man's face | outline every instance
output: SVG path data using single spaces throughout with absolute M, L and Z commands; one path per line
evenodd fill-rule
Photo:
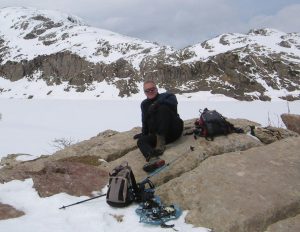
M 146 96 L 148 99 L 152 99 L 155 98 L 158 93 L 158 91 L 155 84 L 151 83 L 145 83 L 144 86 L 144 92 Z

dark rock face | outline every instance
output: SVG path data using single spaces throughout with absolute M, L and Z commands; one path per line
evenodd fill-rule
M 149 79 L 157 81 L 160 86 L 175 93 L 188 93 L 200 91 L 210 91 L 214 94 L 222 94 L 240 100 L 258 100 L 269 101 L 270 97 L 266 93 L 266 85 L 276 90 L 284 88 L 290 91 L 300 90 L 300 68 L 299 64 L 293 63 L 287 63 L 277 54 L 267 57 L 258 56 L 248 50 L 248 55 L 243 56 L 239 55 L 247 49 L 243 48 L 220 54 L 213 57 L 206 61 L 195 61 L 192 63 L 183 63 L 184 59 L 190 58 L 188 50 L 178 52 L 178 56 L 172 55 L 167 55 L 163 52 L 156 55 L 144 58 L 141 63 L 138 70 L 127 60 L 122 58 L 110 64 L 98 63 L 92 63 L 79 56 L 66 51 L 50 55 L 39 56 L 29 61 L 24 60 L 20 62 L 8 62 L 0 66 L 0 75 L 12 81 L 16 81 L 26 77 L 30 79 L 35 72 L 40 71 L 42 79 L 49 85 L 58 85 L 67 82 L 70 88 L 75 88 L 78 92 L 88 91 L 87 88 L 93 81 L 100 82 L 106 80 L 109 84 L 114 85 L 119 89 L 119 96 L 124 97 L 138 92 L 137 83 Z M 300 96 L 288 96 L 281 96 L 287 100 L 295 100 L 300 99 Z M 170 61 L 171 57 L 178 59 L 179 65 L 173 65 Z M 272 77 L 275 75 L 279 76 L 276 78 Z M 186 86 L 183 90 L 181 86 Z
M 128 61 L 121 59 L 109 65 L 101 63 L 95 64 L 87 61 L 77 55 L 67 52 L 63 52 L 47 56 L 39 56 L 29 62 L 25 60 L 19 63 L 17 62 L 8 62 L 4 65 L 0 66 L 0 76 L 3 76 L 12 81 L 20 80 L 26 76 L 30 79 L 34 73 L 38 70 L 42 72 L 41 78 L 49 85 L 58 85 L 63 83 L 61 82 L 67 82 L 70 88 L 74 88 L 78 91 L 81 92 L 85 91 L 87 86 L 88 86 L 94 81 L 100 82 L 106 79 L 110 84 L 114 84 L 120 91 L 119 96 L 129 96 L 133 93 L 137 93 L 136 76 L 136 71 Z M 131 77 L 129 81 L 125 78 L 123 82 L 122 78 Z M 120 80 L 114 81 L 115 76 Z
M 78 91 L 87 91 L 86 88 L 94 81 L 100 82 L 105 80 L 114 85 L 120 90 L 119 96 L 124 97 L 138 92 L 137 82 L 148 79 L 152 79 L 158 82 L 160 86 L 176 93 L 194 92 L 211 90 L 212 94 L 223 94 L 227 96 L 241 100 L 260 100 L 267 101 L 271 99 L 265 95 L 266 88 L 257 80 L 258 75 L 266 84 L 274 89 L 286 88 L 287 90 L 292 91 L 299 89 L 300 83 L 300 69 L 299 65 L 292 65 L 282 62 L 279 58 L 276 62 L 272 59 L 267 57 L 257 57 L 250 54 L 242 58 L 239 56 L 238 51 L 220 54 L 207 61 L 197 61 L 191 64 L 182 63 L 181 65 L 177 66 L 165 63 L 166 57 L 156 56 L 144 59 L 141 63 L 140 70 L 136 70 L 131 63 L 124 59 L 120 59 L 110 64 L 99 63 L 95 64 L 87 61 L 77 55 L 66 52 L 57 53 L 52 55 L 44 56 L 39 56 L 30 61 L 14 62 L 8 62 L 0 67 L 0 75 L 12 81 L 20 80 L 26 76 L 30 78 L 38 69 L 42 74 L 41 78 L 49 85 L 58 85 L 63 82 L 67 82 L 69 86 L 74 88 Z M 277 81 L 269 75 L 275 72 L 279 76 Z M 292 99 L 286 97 L 287 100 L 294 100 L 299 99 L 294 97 Z M 183 85 L 187 86 L 185 90 L 179 87 Z M 152 60 L 161 60 L 156 63 Z M 255 95 L 249 94 L 255 92 Z M 118 80 L 114 81 L 117 76 Z

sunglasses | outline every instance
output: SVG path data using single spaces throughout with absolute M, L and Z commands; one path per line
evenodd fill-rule
M 144 92 L 147 93 L 152 93 L 156 91 L 156 87 L 150 87 L 152 88 L 145 89 Z

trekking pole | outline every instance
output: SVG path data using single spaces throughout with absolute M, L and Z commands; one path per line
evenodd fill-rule
M 181 155 L 175 158 L 171 161 L 168 163 L 157 169 L 152 173 L 145 178 L 145 180 L 150 178 L 157 174 L 167 167 L 169 166 L 181 157 L 183 156 Z M 190 146 L 189 150 L 188 150 L 182 155 L 186 155 L 188 152 L 193 151 L 194 151 L 194 147 L 192 146 Z
M 82 203 L 92 200 L 98 198 L 105 196 L 107 195 L 105 194 L 104 194 L 94 197 L 84 200 L 78 202 L 65 206 L 60 207 L 59 209 L 64 209 L 68 207 L 69 207 Z

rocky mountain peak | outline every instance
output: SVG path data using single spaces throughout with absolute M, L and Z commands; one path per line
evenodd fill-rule
M 252 29 L 246 34 L 249 35 L 256 35 L 267 36 L 278 33 L 282 33 L 279 31 L 274 29 L 268 28 L 264 28 L 262 29 Z

